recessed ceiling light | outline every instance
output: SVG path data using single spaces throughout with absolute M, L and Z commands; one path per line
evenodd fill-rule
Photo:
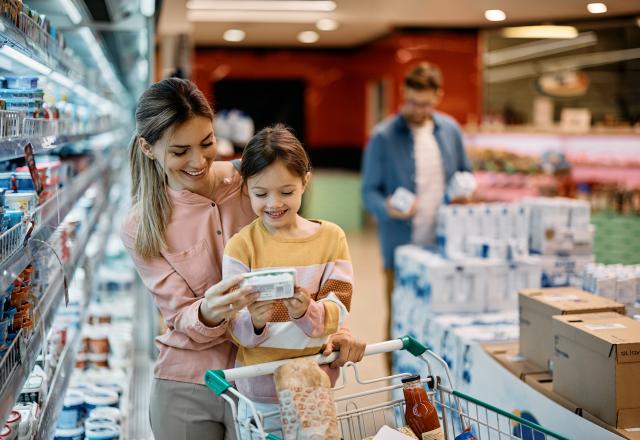
M 590 13 L 597 14 L 603 13 L 607 12 L 607 6 L 603 3 L 588 3 L 587 8 Z
M 330 12 L 336 9 L 336 3 L 333 1 L 323 1 L 317 0 L 313 1 L 297 0 L 226 0 L 190 0 L 186 2 L 187 9 L 196 10 L 226 10 L 237 11 L 241 10 L 248 11 L 305 11 Z
M 321 19 L 316 22 L 316 26 L 319 30 L 324 31 L 333 31 L 337 29 L 339 25 L 337 21 L 333 19 L 329 18 L 325 18 Z
M 245 32 L 239 29 L 229 29 L 224 32 L 223 37 L 224 40 L 230 42 L 240 42 L 244 40 L 246 36 Z
M 314 31 L 303 31 L 298 34 L 298 40 L 302 43 L 309 44 L 317 42 L 319 39 L 319 34 Z
M 485 18 L 490 21 L 503 21 L 506 19 L 506 15 L 504 11 L 497 9 L 493 10 L 486 10 L 484 13 Z
M 539 25 L 537 26 L 529 26 L 507 27 L 502 30 L 501 35 L 507 38 L 533 38 L 566 39 L 572 39 L 578 37 L 578 32 L 576 28 L 572 26 Z

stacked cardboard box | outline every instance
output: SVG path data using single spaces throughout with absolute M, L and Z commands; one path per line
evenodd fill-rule
M 610 311 L 625 314 L 625 306 L 609 299 L 601 297 L 573 288 L 551 288 L 549 289 L 525 289 L 519 292 L 520 351 L 523 356 L 546 369 L 550 369 L 549 363 L 553 355 L 553 347 L 552 316 L 603 312 Z
M 610 431 L 628 440 L 640 440 L 640 428 L 618 428 L 605 422 L 592 414 L 580 405 L 561 395 L 553 389 L 555 386 L 553 376 L 550 371 L 536 371 L 539 367 L 520 355 L 518 343 L 511 342 L 502 344 L 483 344 L 483 349 L 496 361 L 507 370 L 538 392 L 557 404 L 597 425 Z
M 554 347 L 553 363 L 554 390 L 559 394 L 576 403 L 593 415 L 607 423 L 619 428 L 640 428 L 640 323 L 618 313 L 605 313 L 564 316 L 554 316 L 553 321 Z

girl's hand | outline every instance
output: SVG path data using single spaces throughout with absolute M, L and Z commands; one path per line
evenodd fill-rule
M 199 315 L 201 321 L 207 326 L 212 327 L 219 325 L 226 319 L 228 319 L 240 310 L 249 305 L 253 304 L 260 295 L 253 287 L 246 287 L 240 288 L 239 286 L 243 279 L 242 275 L 236 277 L 221 281 L 211 287 L 205 292 L 204 299 L 200 304 Z
M 367 344 L 363 341 L 355 338 L 347 328 L 341 328 L 334 334 L 329 336 L 322 355 L 328 356 L 334 351 L 339 351 L 339 356 L 330 366 L 334 368 L 342 367 L 347 362 L 359 362 L 363 358 Z
M 274 301 L 260 301 L 249 305 L 248 309 L 251 315 L 252 322 L 254 327 L 254 331 L 258 334 L 263 330 L 266 325 L 270 320 L 272 316 Z
M 298 319 L 302 317 L 306 312 L 310 304 L 311 300 L 311 296 L 309 292 L 305 289 L 301 287 L 296 286 L 294 290 L 294 296 L 290 298 L 284 299 L 283 301 L 288 311 L 289 316 L 293 319 Z

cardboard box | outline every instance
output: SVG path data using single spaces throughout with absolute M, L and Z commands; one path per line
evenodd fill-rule
M 579 314 L 553 317 L 554 353 L 554 390 L 605 422 L 618 428 L 631 428 L 640 426 L 640 322 L 615 313 L 598 313 L 596 314 Z
M 573 402 L 554 391 L 553 377 L 548 371 L 547 373 L 535 373 L 529 374 L 523 379 L 527 384 L 541 394 L 570 411 L 578 415 L 603 428 L 615 433 L 628 440 L 640 440 L 640 428 L 631 428 L 627 429 L 621 428 L 616 428 L 599 419 Z
M 532 362 L 519 354 L 519 346 L 518 342 L 508 342 L 510 343 L 492 344 L 483 344 L 483 349 L 494 359 L 506 369 L 521 380 L 525 380 L 530 375 L 550 374 L 546 369 Z
M 525 289 L 519 292 L 520 334 L 520 346 L 521 354 L 535 363 L 548 369 L 549 361 L 552 357 L 553 351 L 552 316 L 557 315 L 605 312 L 610 311 L 625 314 L 625 306 L 616 302 L 573 288 L 552 288 L 550 289 Z

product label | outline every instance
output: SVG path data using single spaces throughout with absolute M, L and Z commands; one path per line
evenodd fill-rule
M 620 323 L 605 323 L 601 324 L 586 324 L 585 327 L 590 330 L 601 330 L 618 329 L 622 329 L 626 328 L 626 326 Z
M 260 293 L 258 301 L 264 301 L 284 298 L 291 297 L 293 292 L 292 293 L 290 283 L 278 283 L 266 285 L 258 285 L 253 287 Z
M 552 296 L 545 296 L 541 298 L 543 300 L 547 302 L 554 302 L 575 301 L 579 301 L 579 297 L 575 295 L 556 295 Z
M 445 440 L 444 433 L 441 427 L 438 428 L 427 433 L 423 433 L 422 436 L 422 440 Z

